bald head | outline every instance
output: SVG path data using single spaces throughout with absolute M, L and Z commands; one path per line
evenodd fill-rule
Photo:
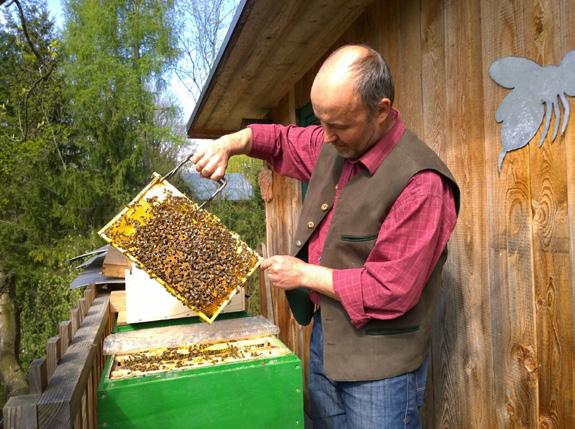
M 333 52 L 324 62 L 315 78 L 311 93 L 312 99 L 320 94 L 323 98 L 331 94 L 343 96 L 340 92 L 351 93 L 360 98 L 364 105 L 372 112 L 377 111 L 380 101 L 387 97 L 392 105 L 394 96 L 394 86 L 389 68 L 379 53 L 366 45 L 346 45 Z
M 358 96 L 356 89 L 357 76 L 352 67 L 365 53 L 363 48 L 358 46 L 347 46 L 333 53 L 322 65 L 314 80 L 311 91 L 311 96 L 312 100 L 321 97 L 324 102 L 335 101 L 340 98 L 342 99 L 351 100 Z
M 311 100 L 314 112 L 321 125 L 325 144 L 331 144 L 343 158 L 356 158 L 362 155 L 384 135 L 393 123 L 393 115 L 390 115 L 393 86 L 387 66 L 379 54 L 369 47 L 360 45 L 348 45 L 337 50 L 323 63 L 312 85 Z M 391 93 L 387 90 L 391 84 Z

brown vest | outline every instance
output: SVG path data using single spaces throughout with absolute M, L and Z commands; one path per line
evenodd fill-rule
M 401 317 L 388 321 L 372 320 L 360 330 L 354 327 L 340 302 L 321 295 L 321 314 L 324 339 L 324 370 L 332 380 L 343 381 L 376 380 L 394 376 L 414 370 L 420 366 L 429 347 L 433 304 L 441 283 L 441 271 L 448 253 L 445 249 L 426 285 L 418 304 Z M 435 170 L 451 181 L 456 203 L 456 209 L 459 210 L 459 190 L 449 170 L 436 154 L 407 129 L 400 141 L 382 163 L 373 176 L 364 168 L 341 191 L 326 240 L 320 265 L 336 269 L 362 267 L 374 245 L 384 219 L 395 200 L 408 183 L 411 177 L 422 170 Z M 295 236 L 295 252 L 298 257 L 304 257 L 309 238 L 333 205 L 335 190 L 344 161 L 330 145 L 325 144 L 312 175 Z M 288 293 L 288 299 L 295 317 L 301 325 L 309 323 L 311 303 L 300 289 Z M 305 305 L 308 311 L 301 311 Z

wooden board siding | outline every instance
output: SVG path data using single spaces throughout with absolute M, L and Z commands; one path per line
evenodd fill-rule
M 487 73 L 494 60 L 507 56 L 527 56 L 543 66 L 560 63 L 566 53 L 575 49 L 575 3 L 571 0 L 391 0 L 374 2 L 324 54 L 347 42 L 368 42 L 382 53 L 390 63 L 396 84 L 396 103 L 406 124 L 419 135 L 447 162 L 462 188 L 462 207 L 457 227 L 449 246 L 450 252 L 445 271 L 441 300 L 437 310 L 432 348 L 432 366 L 424 418 L 428 428 L 575 428 L 574 336 L 575 198 L 575 118 L 571 118 L 564 136 L 551 143 L 552 128 L 541 149 L 537 145 L 537 135 L 527 147 L 507 154 L 501 174 L 496 170 L 501 143 L 501 125 L 495 122 L 495 112 L 509 91 L 494 83 Z M 309 72 L 294 86 L 292 102 L 287 95 L 274 110 L 273 118 L 282 122 L 289 119 L 290 103 L 299 108 L 309 102 L 309 90 L 319 63 L 309 64 Z M 285 189 L 274 187 L 274 200 L 293 188 L 288 182 Z M 288 237 L 274 231 L 270 248 L 274 248 L 274 242 Z M 282 304 L 276 307 L 276 314 L 288 311 Z M 569 97 L 571 112 L 575 111 L 575 98 Z M 291 220 L 294 213 L 285 213 Z
M 536 341 L 534 313 L 533 270 L 531 254 L 531 215 L 528 159 L 530 147 L 511 154 L 500 176 L 495 169 L 487 169 L 488 208 L 486 219 L 491 243 L 488 257 L 490 273 L 489 278 L 492 319 L 492 347 L 495 365 L 494 372 L 499 378 L 494 385 L 494 409 L 498 427 L 537 427 L 537 377 L 534 371 L 534 354 L 537 346 Z M 524 55 L 523 9 L 513 1 L 498 1 L 494 0 L 481 4 L 484 64 L 488 64 L 512 52 L 518 55 Z M 487 163 L 496 164 L 500 148 L 499 132 L 500 126 L 493 120 L 496 110 L 508 91 L 497 85 L 485 74 L 483 79 L 484 91 L 484 107 L 486 138 L 485 146 Z
M 272 199 L 265 202 L 267 238 L 265 257 L 276 255 L 290 254 L 293 236 L 296 228 L 302 199 L 300 182 L 290 178 L 282 177 L 272 172 L 271 179 Z M 288 344 L 294 353 L 304 362 L 309 362 L 309 341 L 311 332 L 310 327 L 303 327 L 297 324 L 290 311 L 284 291 L 271 287 L 272 315 L 280 330 L 279 337 L 284 343 Z M 295 91 L 291 91 L 275 109 L 270 112 L 270 118 L 279 123 L 295 123 Z M 307 399 L 307 378 L 308 368 L 305 364 L 303 368 L 304 380 L 304 394 Z M 261 297 L 261 300 L 268 301 L 267 297 Z
M 570 420 L 570 427 L 574 427 L 573 380 L 574 375 L 573 356 L 573 340 L 571 304 L 573 298 L 568 229 L 567 184 L 569 173 L 566 168 L 566 145 L 575 143 L 559 138 L 552 145 L 550 132 L 542 147 L 529 146 L 529 158 L 532 214 L 532 251 L 534 264 L 535 318 L 537 346 L 535 359 L 537 363 L 539 424 L 544 427 L 560 427 Z M 561 41 L 561 10 L 567 10 L 567 3 L 573 8 L 573 2 L 539 0 L 524 2 L 524 25 L 527 39 L 532 42 L 526 45 L 526 55 L 541 64 L 559 64 L 566 52 L 562 49 L 574 50 L 575 46 L 566 47 Z M 550 130 L 560 118 L 554 117 Z

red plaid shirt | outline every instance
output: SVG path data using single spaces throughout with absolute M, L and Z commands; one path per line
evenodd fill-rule
M 446 179 L 434 171 L 428 170 L 414 175 L 393 205 L 383 221 L 376 243 L 363 267 L 350 269 L 336 269 L 333 273 L 333 284 L 335 292 L 354 325 L 359 329 L 371 319 L 392 319 L 401 316 L 417 304 L 423 289 L 455 226 L 456 218 L 455 204 L 451 188 Z M 304 181 L 309 181 L 323 144 L 323 132 L 320 126 L 301 127 L 274 125 L 252 125 L 253 143 L 250 155 L 267 161 L 278 174 Z M 337 187 L 334 206 L 336 206 L 341 190 L 361 168 L 367 168 L 372 175 L 404 134 L 404 125 L 397 110 L 393 109 L 394 125 L 380 140 L 358 159 L 345 161 Z M 310 238 L 308 251 L 309 263 L 319 265 L 324 244 L 334 212 L 333 207 Z M 310 297 L 314 303 L 319 304 L 319 295 L 312 290 Z

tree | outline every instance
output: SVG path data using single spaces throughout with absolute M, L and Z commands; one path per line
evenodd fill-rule
M 87 170 L 92 178 L 86 185 L 87 206 L 90 211 L 86 216 L 100 220 L 110 216 L 112 211 L 129 200 L 148 178 L 154 168 L 162 170 L 162 149 L 166 140 L 175 140 L 166 129 L 153 122 L 157 112 L 154 96 L 155 91 L 163 88 L 163 74 L 177 56 L 173 31 L 173 12 L 171 2 L 120 0 L 102 2 L 91 0 L 70 0 L 66 6 L 67 23 L 63 43 L 69 60 L 65 66 L 66 83 L 73 103 L 70 107 L 72 115 L 72 140 L 88 154 L 77 169 L 78 179 L 83 182 Z
M 4 20 L 0 22 L 0 47 L 3 56 L 0 66 L 0 200 L 0 375 L 10 394 L 25 391 L 26 381 L 18 364 L 21 360 L 25 368 L 31 359 L 42 355 L 46 339 L 54 334 L 58 321 L 66 318 L 75 294 L 68 288 L 73 274 L 65 260 L 81 251 L 101 244 L 94 233 L 142 187 L 153 170 L 168 171 L 173 165 L 171 146 L 179 141 L 164 127 L 157 124 L 158 118 L 165 122 L 176 112 L 167 106 L 157 109 L 155 101 L 162 86 L 162 75 L 178 54 L 174 47 L 172 2 L 126 0 L 122 1 L 69 0 L 66 5 L 66 26 L 63 38 L 57 36 L 42 2 L 12 0 L 3 7 Z
M 50 119 L 61 103 L 58 85 L 53 73 L 56 62 L 54 52 L 52 24 L 43 8 L 32 2 L 24 7 L 16 0 L 7 5 L 15 4 L 11 11 L 4 10 L 4 23 L 0 31 L 0 47 L 3 59 L 0 65 L 0 172 L 0 233 L 0 378 L 11 394 L 27 390 L 26 378 L 19 364 L 18 353 L 20 338 L 19 312 L 21 307 L 17 305 L 18 286 L 25 274 L 28 261 L 45 238 L 45 232 L 49 230 L 52 219 L 46 215 L 49 204 L 48 192 L 54 183 L 44 178 L 43 173 L 55 163 L 59 163 L 58 124 L 52 123 Z
M 177 76 L 187 89 L 193 99 L 197 101 L 216 58 L 233 14 L 240 0 L 178 0 L 177 5 L 179 24 L 184 30 L 179 33 L 178 44 L 182 53 L 181 59 L 174 70 Z

